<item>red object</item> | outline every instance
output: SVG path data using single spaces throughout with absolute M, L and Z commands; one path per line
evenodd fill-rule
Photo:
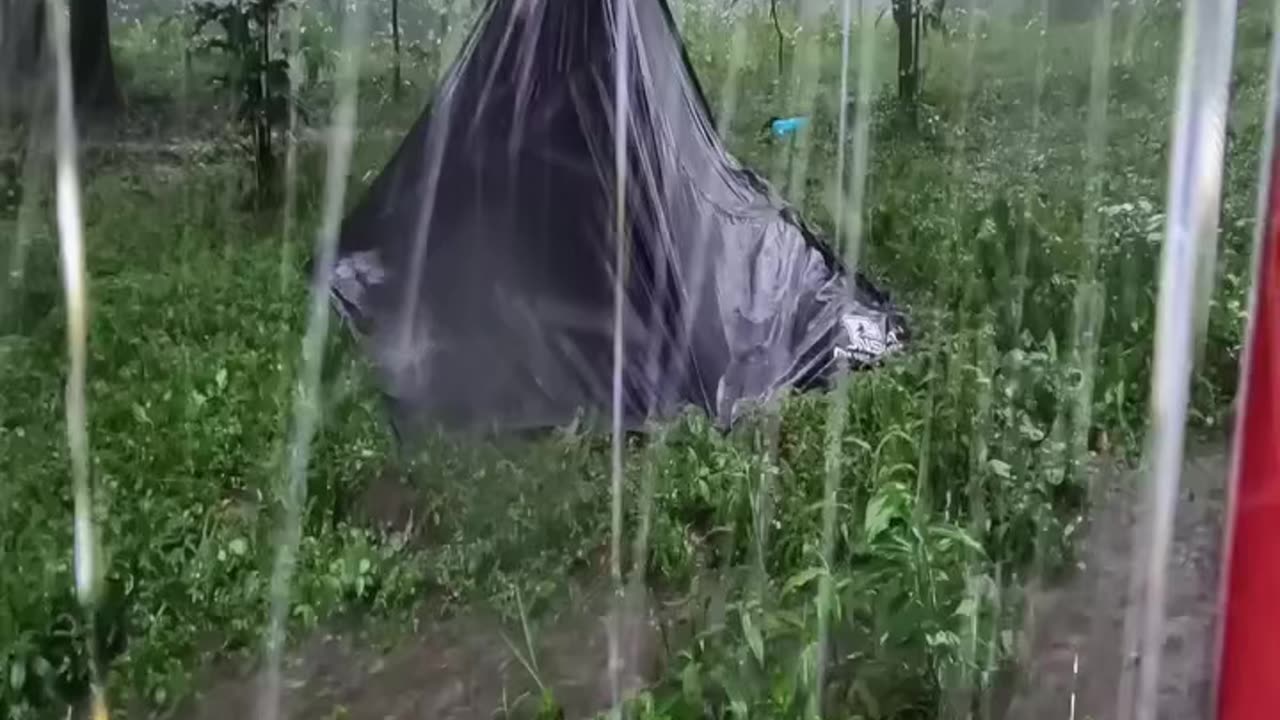
M 1225 590 L 1217 700 L 1218 720 L 1277 720 L 1280 716 L 1280 142 L 1270 159 L 1269 195 L 1264 229 L 1259 242 L 1251 334 L 1247 341 L 1238 412 L 1232 490 L 1228 519 Z

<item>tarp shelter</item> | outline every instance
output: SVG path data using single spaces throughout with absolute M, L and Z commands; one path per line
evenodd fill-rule
M 728 425 L 748 402 L 762 400 L 780 388 L 823 383 L 843 353 L 856 364 L 873 361 L 899 345 L 903 325 L 885 295 L 860 276 L 852 284 L 837 258 L 763 180 L 725 152 L 665 0 L 553 0 L 492 0 L 429 107 L 342 226 L 332 285 L 335 302 L 371 356 L 400 430 L 428 425 L 449 430 L 517 430 L 568 424 L 581 414 L 608 416 L 614 406 L 615 329 L 621 327 L 622 366 L 618 388 L 625 425 L 631 429 L 694 404 Z M 618 187 L 624 190 L 621 323 L 615 317 Z M 628 56 L 620 94 L 618 59 Z M 614 156 L 621 135 L 625 164 Z

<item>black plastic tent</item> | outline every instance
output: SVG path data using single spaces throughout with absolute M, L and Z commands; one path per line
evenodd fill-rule
M 551 0 L 492 0 L 427 110 L 343 225 L 331 285 L 336 305 L 370 354 L 400 430 L 428 425 L 451 430 L 517 430 L 568 424 L 582 413 L 608 415 L 618 398 L 629 429 L 695 404 L 728 425 L 749 402 L 762 400 L 781 387 L 821 385 L 846 356 L 855 364 L 873 362 L 902 343 L 903 324 L 885 295 L 859 275 L 852 284 L 837 258 L 756 173 L 742 167 L 726 152 L 664 0 Z M 621 293 L 616 288 L 619 246 L 623 247 Z

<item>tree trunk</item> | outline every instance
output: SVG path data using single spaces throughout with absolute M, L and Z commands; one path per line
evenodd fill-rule
M 1062 24 L 1081 23 L 1095 19 L 1102 6 L 1103 0 L 1051 0 L 1049 4 L 1049 21 Z
M 41 87 L 49 68 L 46 38 L 46 6 L 43 0 L 0 0 L 0 121 L 6 121 L 30 110 L 34 90 Z
M 108 9 L 106 0 L 71 0 L 70 35 L 73 85 L 77 109 L 88 115 L 112 115 L 122 107 L 122 101 L 117 82 L 110 44 L 110 26 Z
M 921 56 L 924 31 L 925 12 L 923 6 L 924 0 L 914 0 L 913 35 L 913 46 L 912 69 L 915 80 L 915 91 L 918 91 L 922 76 L 922 69 Z
M 393 80 L 393 97 L 398 100 L 401 95 L 402 76 L 401 59 L 400 25 L 399 10 L 399 0 L 392 0 L 391 11 L 392 34 L 394 55 Z
M 898 31 L 898 98 L 905 103 L 913 103 L 917 94 L 918 69 L 915 62 L 916 56 L 915 48 L 916 30 L 917 0 L 893 0 L 892 8 L 894 20 Z

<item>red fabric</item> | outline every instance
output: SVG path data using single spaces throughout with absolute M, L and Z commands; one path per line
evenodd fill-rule
M 1279 151 L 1272 159 L 1267 227 L 1263 235 L 1247 377 L 1242 378 L 1242 414 L 1237 435 L 1235 493 L 1228 546 L 1221 661 L 1218 684 L 1218 720 L 1275 720 L 1280 717 L 1280 161 Z

